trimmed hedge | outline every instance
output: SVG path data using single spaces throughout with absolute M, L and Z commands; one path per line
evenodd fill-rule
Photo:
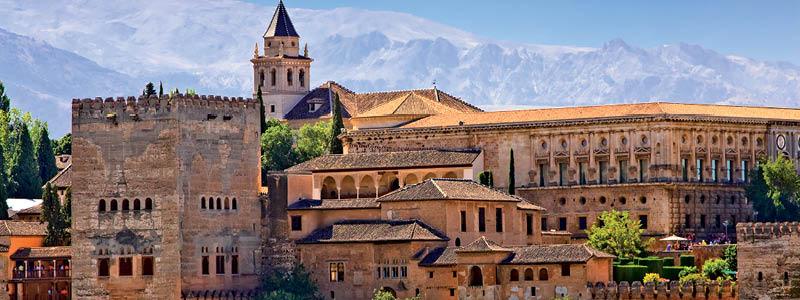
M 667 257 L 663 258 L 663 266 L 675 266 L 675 259 L 672 257 Z
M 648 272 L 648 267 L 641 265 L 618 265 L 613 267 L 614 269 L 614 280 L 618 282 L 627 281 L 627 282 L 642 281 L 644 277 Z
M 640 265 L 646 266 L 648 269 L 647 273 L 652 273 L 661 274 L 661 272 L 663 265 L 664 261 L 662 259 L 656 258 L 640 258 L 642 259 L 638 259 Z
M 619 259 L 620 265 L 632 265 L 634 263 L 634 259 L 628 258 L 621 258 Z
M 684 271 L 685 267 L 675 266 L 666 266 L 662 268 L 662 272 L 660 273 L 662 278 L 673 280 L 679 280 L 679 274 L 683 269 Z
M 695 257 L 692 255 L 680 255 L 679 262 L 680 260 L 680 266 L 687 267 L 695 266 Z

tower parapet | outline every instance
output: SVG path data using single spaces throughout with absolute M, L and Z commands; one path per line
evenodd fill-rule
M 160 97 L 152 96 L 148 97 L 144 96 L 135 97 L 131 96 L 125 97 L 108 97 L 104 99 L 102 97 L 78 99 L 72 99 L 72 116 L 75 123 L 103 120 L 122 121 L 136 121 L 153 118 L 166 118 L 174 114 L 192 115 L 194 113 L 206 114 L 253 110 L 257 111 L 259 107 L 259 102 L 251 98 L 218 96 L 214 95 L 189 95 L 177 94 L 170 97 L 164 95 Z
M 736 227 L 737 233 L 737 237 L 740 241 L 744 241 L 760 239 L 770 239 L 779 238 L 783 236 L 793 236 L 800 237 L 800 222 L 765 223 L 757 222 L 755 223 L 738 223 Z

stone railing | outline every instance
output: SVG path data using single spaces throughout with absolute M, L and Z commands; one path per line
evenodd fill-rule
M 676 281 L 643 284 L 637 281 L 632 283 L 624 282 L 617 283 L 613 282 L 604 283 L 600 282 L 593 284 L 587 282 L 587 289 L 591 294 L 591 299 L 697 299 L 720 300 L 729 300 L 738 299 L 737 286 L 732 282 L 726 280 L 721 282 L 713 281 L 706 283 L 695 283 L 687 282 L 682 286 Z

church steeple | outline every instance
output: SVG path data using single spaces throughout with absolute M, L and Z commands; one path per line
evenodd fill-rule
M 269 57 L 280 56 L 299 56 L 299 36 L 294 27 L 289 16 L 286 8 L 281 0 L 277 6 L 267 29 L 263 36 L 264 40 L 264 55 Z M 283 52 L 278 51 L 283 47 Z
M 300 37 L 295 30 L 287 11 L 281 0 L 278 4 L 274 13 L 273 17 L 267 30 L 264 35 L 264 38 L 281 36 Z

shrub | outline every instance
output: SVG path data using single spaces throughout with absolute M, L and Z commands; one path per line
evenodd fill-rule
M 680 285 L 683 286 L 685 282 L 693 282 L 691 283 L 705 282 L 706 280 L 701 274 L 697 273 L 692 273 L 694 274 L 689 274 L 680 278 Z
M 684 270 L 679 273 L 679 277 L 681 277 L 681 278 L 687 275 L 692 274 L 699 273 L 698 269 L 694 266 L 690 266 L 692 267 L 684 267 Z
M 728 270 L 728 264 L 725 260 L 719 259 L 713 259 L 705 262 L 702 269 L 703 276 L 711 280 L 716 280 L 720 277 L 725 275 L 721 271 Z
M 651 273 L 660 274 L 663 266 L 663 260 L 662 260 L 658 258 L 640 258 L 638 264 L 646 266 L 648 269 L 648 273 Z
M 675 266 L 675 259 L 672 257 L 667 257 L 663 258 L 663 266 Z
M 634 262 L 635 261 L 631 258 L 621 258 L 619 259 L 620 265 L 632 265 Z
M 648 270 L 646 266 L 638 265 L 619 265 L 614 267 L 615 281 L 620 282 L 625 281 L 630 282 L 639 281 L 643 281 L 644 277 Z
M 680 265 L 686 267 L 690 267 L 695 266 L 695 259 L 693 255 L 682 255 L 679 257 Z
M 687 267 L 673 266 L 666 266 L 662 268 L 661 277 L 664 278 L 672 280 L 679 280 L 681 276 L 680 277 L 681 272 L 685 270 L 686 268 Z
M 728 270 L 735 271 L 737 271 L 737 267 L 738 263 L 737 258 L 737 245 L 734 244 L 729 246 L 725 248 L 723 255 L 723 259 L 728 263 Z
M 653 282 L 655 284 L 659 282 L 661 278 L 659 274 L 657 273 L 648 273 L 644 276 L 643 283 L 644 284 L 645 284 L 649 282 Z

